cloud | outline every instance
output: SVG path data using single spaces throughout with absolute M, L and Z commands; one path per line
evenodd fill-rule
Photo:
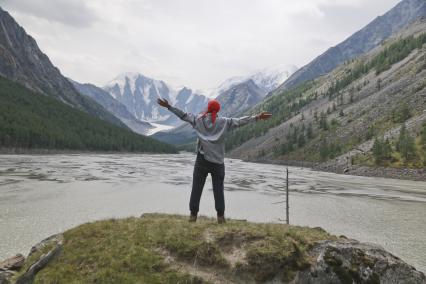
M 12 10 L 32 16 L 54 22 L 75 27 L 87 27 L 92 25 L 96 20 L 96 15 L 92 9 L 87 4 L 88 1 L 82 0 L 5 0 L 1 0 L 0 3 L 6 10 Z
M 37 41 L 42 49 L 66 76 L 81 82 L 91 82 L 101 86 L 121 72 L 138 71 L 152 77 L 165 80 L 174 85 L 185 85 L 194 89 L 204 89 L 214 87 L 229 77 L 246 74 L 269 66 L 294 64 L 301 67 L 330 47 L 337 44 L 394 6 L 400 0 L 210 0 L 43 0 L 0 0 L 0 2 Z

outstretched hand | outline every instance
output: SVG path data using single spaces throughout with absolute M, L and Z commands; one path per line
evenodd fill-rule
M 170 107 L 170 105 L 168 101 L 166 99 L 158 98 L 157 101 L 158 104 L 163 107 L 168 108 Z
M 256 114 L 256 119 L 259 120 L 266 120 L 272 117 L 272 113 L 267 112 L 263 112 L 261 113 L 257 115 Z

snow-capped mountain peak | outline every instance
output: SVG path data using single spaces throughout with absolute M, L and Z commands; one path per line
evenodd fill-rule
M 126 87 L 130 88 L 131 93 L 134 95 L 137 89 L 139 88 L 138 92 L 145 94 L 149 94 L 150 88 L 153 88 L 159 93 L 166 88 L 170 90 L 172 89 L 162 80 L 157 80 L 147 77 L 140 73 L 134 72 L 127 72 L 119 75 L 105 85 L 103 89 L 111 89 L 116 88 L 121 92 L 113 92 L 112 94 L 114 97 L 124 93 Z M 141 87 L 146 89 L 140 89 Z
M 297 70 L 296 66 L 289 65 L 291 66 L 278 66 L 270 68 L 265 68 L 246 76 L 238 76 L 230 78 L 226 80 L 210 93 L 210 97 L 214 97 L 220 101 L 224 110 L 223 113 L 227 115 L 233 115 L 241 113 L 259 102 L 270 92 L 279 86 Z
M 161 80 L 151 78 L 139 73 L 129 72 L 119 75 L 105 85 L 104 89 L 108 92 L 117 100 L 124 104 L 131 113 L 140 120 L 145 120 L 150 122 L 171 125 L 175 126 L 180 123 L 179 119 L 166 110 L 157 105 L 156 101 L 159 97 L 167 99 L 170 103 L 190 112 L 198 113 L 208 100 L 205 96 L 194 94 L 191 89 L 184 87 L 181 89 L 175 89 Z
M 262 69 L 255 72 L 251 74 L 243 76 L 235 76 L 228 79 L 223 82 L 217 87 L 200 91 L 202 93 L 209 97 L 217 97 L 224 92 L 228 90 L 234 86 L 247 81 L 251 80 L 262 90 L 266 93 L 268 93 L 276 88 L 280 85 L 295 72 L 298 68 L 293 65 L 284 65 L 282 66 L 276 66 Z
M 277 67 L 267 68 L 260 70 L 249 77 L 259 86 L 259 87 L 267 92 L 269 92 L 275 89 L 280 85 L 287 79 L 296 71 L 297 71 L 297 67 L 293 65 L 282 67 Z

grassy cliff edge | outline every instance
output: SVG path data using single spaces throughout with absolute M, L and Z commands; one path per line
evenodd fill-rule
M 320 228 L 312 228 L 274 224 L 264 224 L 233 220 L 224 225 L 218 225 L 214 219 L 200 217 L 197 223 L 189 223 L 184 216 L 160 214 L 143 214 L 141 218 L 113 219 L 84 224 L 67 231 L 58 237 L 54 236 L 33 248 L 23 268 L 10 280 L 17 283 L 30 283 L 18 280 L 35 264 L 27 263 L 42 255 L 47 255 L 46 251 L 52 247 L 52 240 L 59 240 L 54 258 L 34 276 L 33 283 L 281 283 L 374 283 L 398 283 L 401 279 L 411 281 L 410 283 L 425 283 L 426 279 L 422 273 L 377 246 L 364 244 L 341 237 L 332 236 Z

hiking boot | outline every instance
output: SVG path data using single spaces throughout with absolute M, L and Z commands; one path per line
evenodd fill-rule
M 190 222 L 193 223 L 191 222 L 196 222 L 197 218 L 197 215 L 195 214 L 191 214 L 189 218 L 189 222 Z
M 218 225 L 219 224 L 225 224 L 226 222 L 225 217 L 223 216 L 217 216 Z

